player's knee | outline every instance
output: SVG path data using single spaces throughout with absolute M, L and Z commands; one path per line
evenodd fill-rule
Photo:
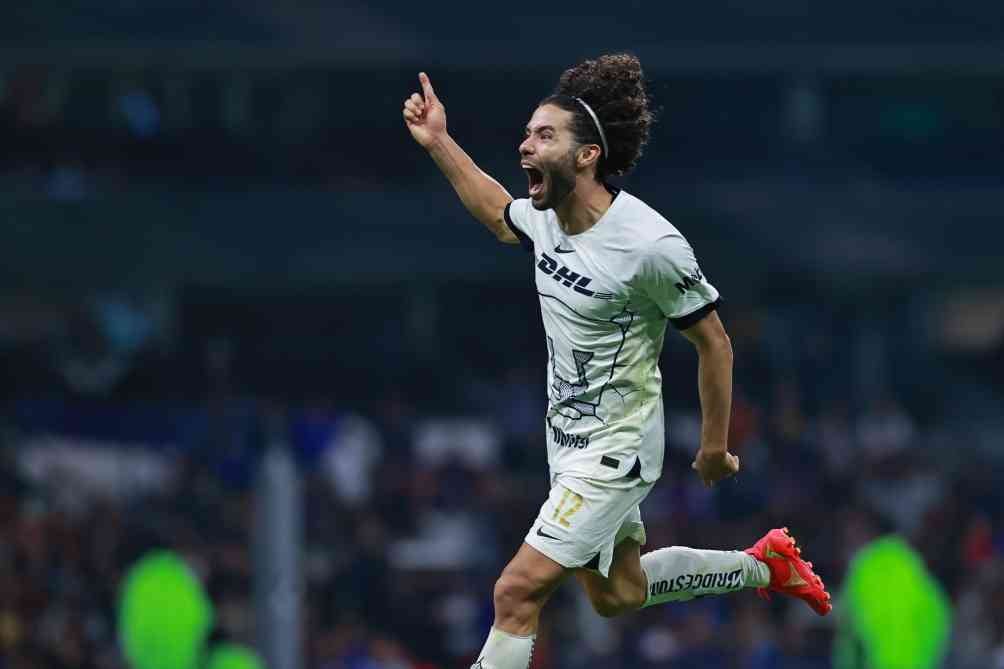
M 591 598 L 591 602 L 595 611 L 602 617 L 610 618 L 622 615 L 639 609 L 645 603 L 645 595 L 644 591 L 635 592 L 634 588 L 620 592 L 605 592 Z
M 495 584 L 493 595 L 496 616 L 519 618 L 526 617 L 533 614 L 534 608 L 533 588 L 529 579 L 508 571 L 504 571 Z
M 629 591 L 624 593 L 623 600 L 627 611 L 634 611 L 643 607 L 647 599 L 647 593 L 645 585 L 642 585 L 638 587 L 632 587 Z
M 633 610 L 627 601 L 613 593 L 606 593 L 592 600 L 594 610 L 601 616 L 605 618 L 611 618 L 616 617 Z
M 605 618 L 612 618 L 620 615 L 622 611 L 617 600 L 612 596 L 608 595 L 604 595 L 591 599 L 592 605 L 597 614 Z

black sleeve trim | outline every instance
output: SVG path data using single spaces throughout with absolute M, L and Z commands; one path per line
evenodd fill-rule
M 506 224 L 513 233 L 514 233 L 523 249 L 529 253 L 533 253 L 533 243 L 528 236 L 515 225 L 510 214 L 510 209 L 512 202 L 511 200 L 505 207 L 504 212 L 504 219 Z
M 677 318 L 670 318 L 669 320 L 676 329 L 681 330 L 687 329 L 698 323 L 699 321 L 718 308 L 721 302 L 721 298 L 717 298 L 714 302 L 707 304 L 699 309 L 687 315 Z

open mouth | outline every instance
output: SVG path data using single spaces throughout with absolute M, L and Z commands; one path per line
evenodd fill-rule
M 543 190 L 544 182 L 544 176 L 542 172 L 535 168 L 527 166 L 523 166 L 528 176 L 529 184 L 529 195 L 533 197 L 539 194 Z

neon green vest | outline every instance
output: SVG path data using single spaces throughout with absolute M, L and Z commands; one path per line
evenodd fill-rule
M 836 669 L 934 669 L 940 666 L 948 649 L 952 615 L 951 605 L 939 584 L 928 571 L 920 556 L 900 537 L 890 536 L 873 541 L 858 552 L 849 566 L 841 596 L 839 611 L 841 622 L 834 647 L 833 662 Z
M 196 669 L 201 661 L 205 643 L 212 624 L 213 608 L 200 583 L 182 559 L 167 551 L 156 551 L 145 556 L 129 570 L 121 589 L 118 628 L 124 655 L 133 669 Z

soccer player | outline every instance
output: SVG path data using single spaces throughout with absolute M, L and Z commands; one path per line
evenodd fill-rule
M 616 54 L 585 61 L 561 74 L 556 91 L 536 106 L 517 151 L 529 181 L 528 198 L 516 199 L 476 165 L 447 132 L 445 109 L 425 72 L 418 74 L 423 94 L 415 93 L 404 101 L 403 115 L 407 128 L 443 172 L 470 213 L 504 243 L 519 244 L 531 255 L 548 349 L 546 435 L 552 489 L 523 543 L 494 586 L 495 623 L 474 667 L 480 669 L 527 669 L 542 607 L 564 578 L 573 573 L 600 615 L 613 616 L 652 605 L 732 592 L 747 587 L 780 592 L 802 599 L 823 616 L 831 610 L 830 596 L 785 529 L 773 529 L 746 551 L 716 551 L 674 546 L 640 554 L 646 538 L 639 507 L 660 475 L 663 461 L 664 423 L 659 360 L 668 321 L 694 344 L 699 358 L 698 388 L 702 411 L 701 442 L 691 467 L 708 487 L 737 473 L 740 461 L 726 449 L 732 385 L 732 348 L 717 312 L 719 294 L 700 269 L 690 244 L 672 224 L 639 199 L 606 183 L 606 176 L 626 174 L 638 161 L 652 124 L 640 61 L 630 54 Z

